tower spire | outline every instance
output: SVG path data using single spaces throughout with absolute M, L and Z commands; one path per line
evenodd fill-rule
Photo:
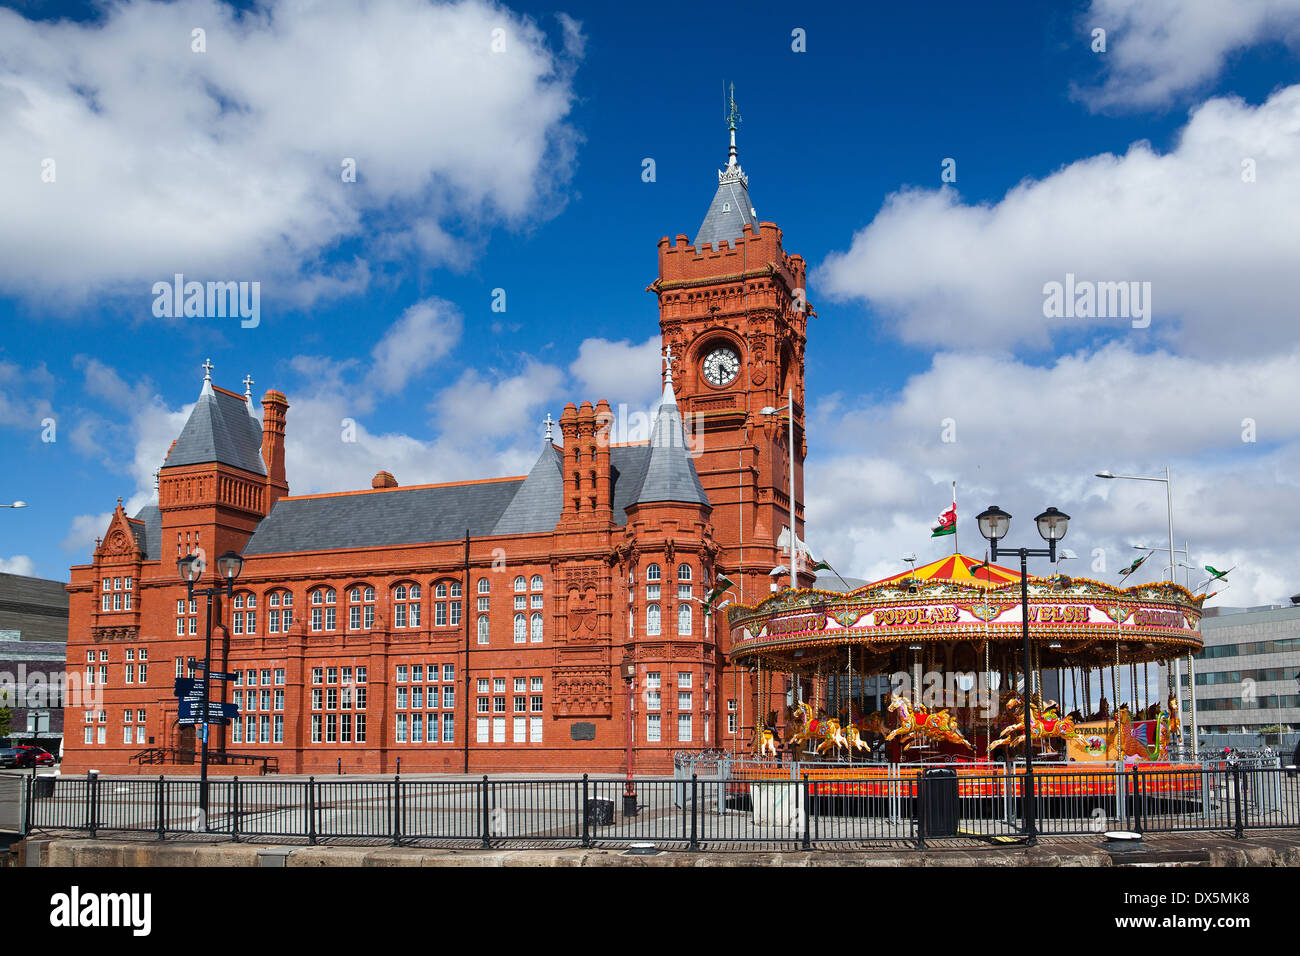
M 201 394 L 208 395 L 212 394 L 211 370 L 215 367 L 208 357 L 201 367 L 204 369 L 205 373 Z
M 730 94 L 727 100 L 727 112 L 725 117 L 727 121 L 730 139 L 728 159 L 728 169 L 738 166 L 738 153 L 736 141 L 736 133 L 741 117 L 734 96 L 734 82 L 730 86 Z M 726 91 L 724 86 L 724 96 Z

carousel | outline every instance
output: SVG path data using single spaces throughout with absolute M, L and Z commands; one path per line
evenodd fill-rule
M 844 764 L 911 765 L 954 763 L 973 769 L 1012 764 L 1029 749 L 1044 771 L 1114 770 L 1117 764 L 1141 762 L 1168 768 L 1181 733 L 1177 692 L 1171 675 L 1164 688 L 1154 686 L 1157 666 L 1201 649 L 1199 622 L 1204 599 L 1169 581 L 1121 588 L 1083 577 L 1027 577 L 1030 667 L 1025 674 L 1020 572 L 955 554 L 844 593 L 812 588 L 786 589 L 754 605 L 730 605 L 731 659 L 755 674 L 756 755 L 774 763 L 794 759 L 815 774 L 842 772 Z

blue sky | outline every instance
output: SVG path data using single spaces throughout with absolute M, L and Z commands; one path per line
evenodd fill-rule
M 1294 565 L 1296 347 L 1290 308 L 1296 229 L 1280 212 L 1300 196 L 1296 45 L 1300 2 L 1252 0 L 1225 14 L 1218 3 L 1128 2 L 891 5 L 685 4 L 336 4 L 327 16 L 295 2 L 256 7 L 237 17 L 218 2 L 132 3 L 108 12 L 90 4 L 15 3 L 0 19 L 0 202 L 14 213 L 0 252 L 0 435 L 6 462 L 0 500 L 26 499 L 28 510 L 0 512 L 0 568 L 58 578 L 84 559 L 118 494 L 138 508 L 211 358 L 217 383 L 235 389 L 245 374 L 289 395 L 290 486 L 297 493 L 362 486 L 382 467 L 406 484 L 524 472 L 535 455 L 541 417 L 583 398 L 648 407 L 656 392 L 654 279 L 658 238 L 697 230 L 726 156 L 721 86 L 734 81 L 741 111 L 740 156 L 760 218 L 774 220 L 811 266 L 809 542 L 849 575 L 889 574 L 905 551 L 939 555 L 927 532 L 956 478 L 965 548 L 974 550 L 973 514 L 992 500 L 1025 517 L 1052 503 L 1075 515 L 1076 572 L 1112 580 L 1138 540 L 1162 541 L 1165 503 L 1155 486 L 1094 481 L 1094 470 L 1150 474 L 1173 465 L 1179 541 L 1191 539 L 1194 564 L 1243 565 L 1229 603 L 1277 601 L 1300 588 Z M 1070 273 L 1099 280 L 1151 281 L 1156 291 L 1150 329 L 1120 321 L 1052 322 L 1041 314 L 1042 282 Z M 190 278 L 261 282 L 261 324 L 244 330 L 235 319 L 156 319 L 151 286 L 178 271 Z M 357 159 L 357 183 L 340 182 L 339 158 Z M 1236 170 L 1246 157 L 1258 162 L 1258 179 L 1245 184 Z M 358 422 L 359 441 L 339 442 L 342 419 Z M 941 189 L 943 159 L 956 159 L 957 181 Z M 205 52 L 191 50 L 193 27 L 206 29 Z M 56 160 L 57 180 L 41 182 L 43 159 Z M 1091 50 L 1096 26 L 1107 30 L 1107 51 Z M 505 289 L 506 312 L 492 312 L 493 289 Z M 792 30 L 805 30 L 806 52 L 792 51 Z M 44 419 L 56 421 L 57 441 L 42 441 Z M 655 182 L 642 182 L 643 159 L 655 160 Z M 500 26 L 507 48 L 485 53 Z M 939 439 L 949 417 L 958 440 Z

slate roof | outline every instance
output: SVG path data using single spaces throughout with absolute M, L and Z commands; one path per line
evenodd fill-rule
M 317 550 L 335 550 L 458 540 L 467 532 L 474 537 L 488 536 L 524 482 L 516 479 L 459 485 L 422 486 L 351 494 L 279 499 L 257 528 L 243 554 L 248 555 L 271 554 Z
M 554 446 L 548 438 L 537 461 L 493 527 L 493 534 L 533 533 L 553 530 L 561 515 L 563 503 L 562 451 Z
M 651 438 L 645 472 L 634 502 L 681 502 L 711 506 L 687 449 L 682 419 L 670 384 L 665 388 L 664 399 L 659 408 Z
M 164 463 L 165 467 L 216 462 L 237 467 L 255 474 L 267 474 L 261 455 L 262 432 L 260 424 L 250 412 L 244 399 L 232 393 L 212 388 L 207 382 L 177 441 Z
M 705 244 L 712 244 L 716 248 L 718 243 L 737 240 L 742 237 L 744 225 L 748 224 L 756 231 L 758 227 L 757 217 L 745 183 L 729 176 L 730 181 L 720 184 L 693 243 L 697 249 L 702 249 Z
M 161 556 L 161 514 L 157 504 L 149 504 L 142 508 L 128 523 L 131 528 L 146 560 L 159 560 Z

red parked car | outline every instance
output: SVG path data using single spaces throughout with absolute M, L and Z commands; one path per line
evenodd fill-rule
M 42 748 L 26 745 L 18 745 L 13 748 L 19 752 L 16 767 L 47 766 L 52 766 L 56 763 L 54 756 Z

